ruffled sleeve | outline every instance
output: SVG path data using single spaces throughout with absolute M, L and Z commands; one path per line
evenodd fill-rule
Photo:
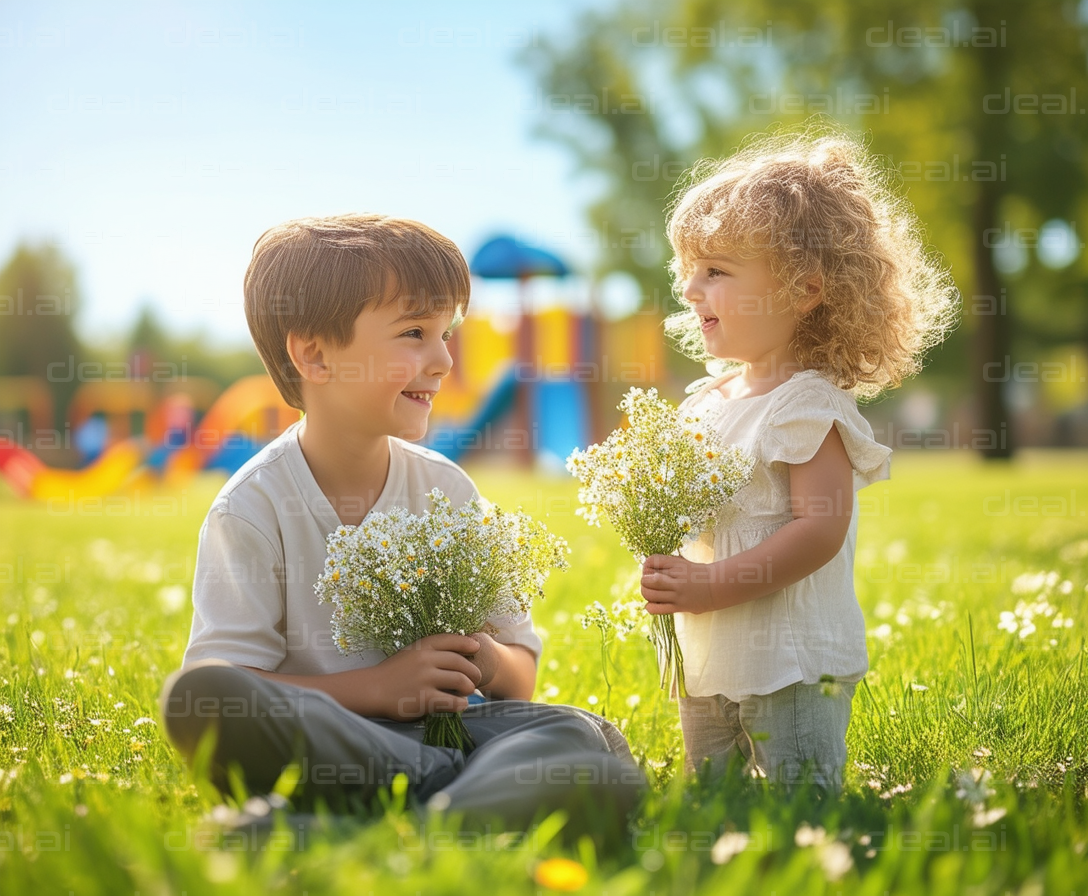
M 855 473 L 855 487 L 860 488 L 889 477 L 891 449 L 877 442 L 869 424 L 859 411 L 854 397 L 817 375 L 803 375 L 796 388 L 778 388 L 782 396 L 771 410 L 760 446 L 764 461 L 800 464 L 811 460 L 833 425 L 838 429 Z

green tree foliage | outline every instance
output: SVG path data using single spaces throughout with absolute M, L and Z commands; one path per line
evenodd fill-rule
M 157 364 L 170 364 L 181 376 L 207 378 L 225 388 L 241 377 L 264 373 L 264 367 L 255 349 L 248 343 L 236 346 L 222 346 L 214 344 L 207 333 L 203 332 L 188 335 L 172 333 L 161 320 L 152 302 L 146 301 L 142 306 L 135 322 L 124 340 L 124 357 L 116 357 L 116 351 L 102 350 L 100 360 L 104 363 L 123 361 L 133 372 L 133 376 L 144 375 Z
M 55 425 L 61 429 L 69 400 L 78 384 L 70 378 L 49 376 L 49 366 L 60 361 L 65 370 L 82 362 L 83 350 L 72 326 L 80 304 L 75 268 L 54 245 L 21 243 L 0 272 L 0 376 L 35 376 L 47 380 L 53 398 Z
M 601 235 L 600 268 L 627 271 L 639 280 L 646 301 L 658 303 L 668 290 L 663 211 L 681 171 L 701 157 L 726 155 L 749 133 L 822 113 L 868 134 L 872 150 L 888 158 L 927 227 L 928 239 L 948 258 L 964 299 L 964 327 L 941 357 L 937 368 L 973 384 L 980 429 L 1007 432 L 1009 385 L 1017 359 L 1044 346 L 1074 339 L 1088 342 L 1087 264 L 1083 253 L 1062 258 L 1060 243 L 1082 218 L 1088 157 L 1088 71 L 1085 64 L 1086 21 L 1076 4 L 1054 0 L 862 0 L 670 0 L 627 0 L 607 12 L 586 13 L 569 41 L 553 38 L 529 49 L 522 58 L 541 84 L 541 133 L 566 145 L 600 190 L 587 212 Z M 1006 457 L 1012 450 L 1011 433 L 983 453 Z

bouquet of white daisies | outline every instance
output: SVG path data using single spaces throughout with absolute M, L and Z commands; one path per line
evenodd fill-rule
M 332 632 L 339 651 L 347 655 L 376 647 L 390 655 L 426 636 L 446 633 L 469 634 L 484 630 L 489 616 L 512 615 L 528 609 L 534 597 L 542 597 L 544 582 L 552 568 L 566 569 L 567 542 L 550 534 L 544 525 L 521 512 L 506 512 L 477 498 L 457 508 L 437 488 L 430 493 L 431 510 L 419 517 L 402 508 L 368 515 L 359 526 L 341 526 L 328 536 L 325 568 L 314 587 L 319 601 L 333 603 Z M 471 751 L 473 742 L 458 713 L 433 713 L 426 716 L 424 743 Z
M 590 525 L 599 525 L 600 515 L 606 516 L 624 544 L 640 561 L 653 554 L 672 554 L 716 520 L 728 500 L 749 481 L 755 459 L 735 446 L 723 445 L 719 436 L 696 415 L 678 410 L 654 390 L 630 389 L 618 407 L 628 416 L 629 426 L 614 430 L 605 441 L 571 453 L 566 468 L 580 481 L 579 500 L 584 506 L 577 511 Z M 686 696 L 682 658 L 671 613 L 652 617 L 651 638 L 658 652 L 662 688 L 674 679 L 680 696 Z

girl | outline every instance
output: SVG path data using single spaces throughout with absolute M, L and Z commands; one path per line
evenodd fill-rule
M 688 308 L 666 320 L 666 327 L 688 354 L 730 362 L 723 374 L 699 385 L 684 406 L 718 427 L 726 442 L 737 444 L 757 458 L 754 476 L 712 530 L 677 556 L 650 556 L 645 562 L 640 586 L 649 613 L 675 613 L 689 696 L 679 699 L 687 768 L 721 767 L 740 756 L 752 771 L 792 784 L 806 774 L 829 791 L 841 789 L 847 727 L 854 687 L 868 669 L 864 623 L 852 585 L 857 517 L 854 491 L 888 476 L 890 450 L 876 442 L 854 396 L 872 396 L 918 371 L 923 352 L 942 338 L 954 319 L 957 294 L 948 274 L 924 249 L 912 209 L 892 196 L 864 148 L 846 135 L 809 133 L 763 136 L 726 161 L 696 167 L 668 222 L 675 280 Z

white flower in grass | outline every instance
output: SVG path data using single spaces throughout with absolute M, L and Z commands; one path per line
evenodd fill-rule
M 986 827 L 997 822 L 1007 814 L 1007 809 L 1003 807 L 995 807 L 990 809 L 981 809 L 975 812 L 972 817 L 972 825 L 977 828 Z
M 826 831 L 821 827 L 814 828 L 806 823 L 803 823 L 796 829 L 794 838 L 796 846 L 804 848 L 823 844 L 827 839 Z
M 828 880 L 834 882 L 840 880 L 854 865 L 850 850 L 846 844 L 836 840 L 821 846 L 819 852 L 820 863 Z
M 996 792 L 990 785 L 992 778 L 991 771 L 975 767 L 969 770 L 960 771 L 956 776 L 956 797 L 968 803 L 978 805 L 984 804 L 986 800 Z
M 746 849 L 749 842 L 749 835 L 744 832 L 727 832 L 722 834 L 714 844 L 711 851 L 711 861 L 715 864 L 721 865 L 729 862 L 732 858 Z

